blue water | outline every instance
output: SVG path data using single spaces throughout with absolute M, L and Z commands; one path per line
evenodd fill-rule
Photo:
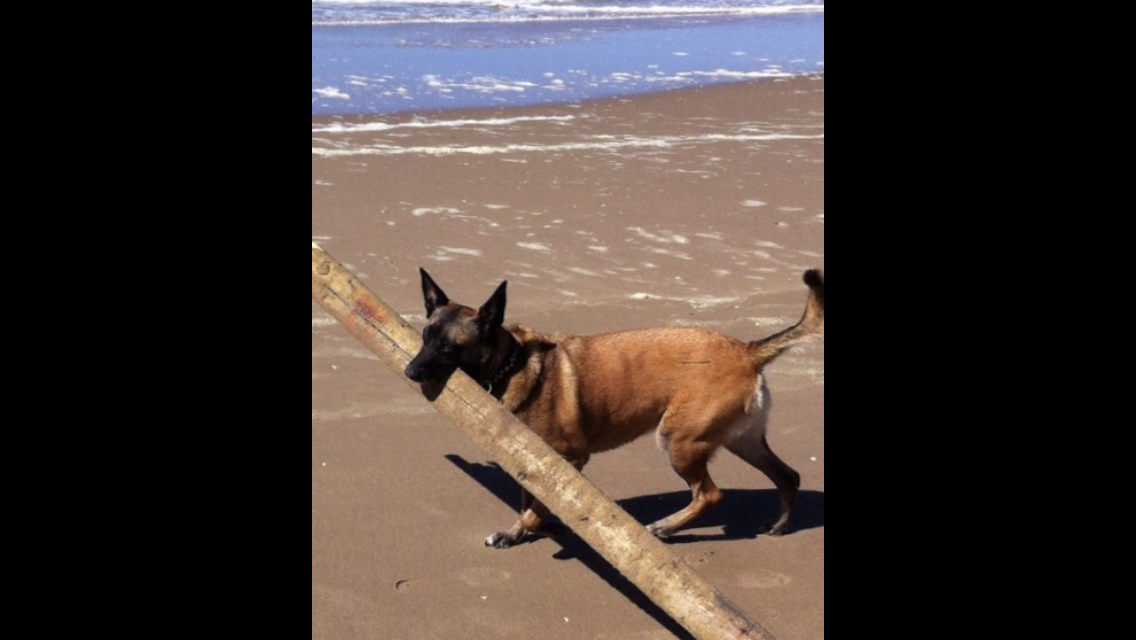
M 338 2 L 312 2 L 312 114 L 380 114 L 439 109 L 556 103 L 754 78 L 777 77 L 824 72 L 824 1 L 731 0 L 453 0 L 444 3 L 413 0 L 371 2 L 342 0 Z

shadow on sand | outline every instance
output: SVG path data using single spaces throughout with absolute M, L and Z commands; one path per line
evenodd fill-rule
M 679 534 L 667 539 L 668 544 L 680 544 L 700 541 L 752 539 L 765 531 L 776 519 L 780 502 L 776 489 L 723 489 L 724 500 L 718 507 L 697 521 L 697 528 L 722 527 L 721 533 L 699 534 Z M 562 547 L 552 557 L 559 560 L 578 560 L 680 639 L 692 640 L 692 636 L 674 621 L 578 536 L 565 535 L 554 538 L 526 538 L 525 544 L 547 539 Z M 512 509 L 519 508 L 521 487 L 509 474 L 495 464 L 471 463 L 458 455 L 446 455 L 448 460 Z M 687 506 L 691 498 L 689 490 L 635 497 L 615 501 L 641 524 L 653 522 Z M 824 492 L 801 490 L 792 519 L 789 535 L 796 531 L 824 527 Z M 510 521 L 501 523 L 501 530 L 513 525 Z

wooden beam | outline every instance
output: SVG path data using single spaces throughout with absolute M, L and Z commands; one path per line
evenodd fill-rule
M 412 388 L 422 391 L 442 413 L 479 445 L 493 459 L 656 604 L 699 640 L 773 639 L 772 635 L 718 592 L 627 513 L 604 494 L 460 370 L 449 379 L 444 389 L 421 390 L 420 385 L 407 381 Z M 317 302 L 400 376 L 421 345 L 420 334 L 314 242 L 312 254 L 312 296 Z

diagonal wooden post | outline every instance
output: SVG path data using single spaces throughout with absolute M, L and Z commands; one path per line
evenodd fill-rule
M 773 640 L 773 636 L 693 571 L 641 525 L 607 497 L 464 373 L 457 371 L 432 403 L 586 542 L 671 617 L 699 640 L 739 640 L 745 638 Z M 422 345 L 417 332 L 333 258 L 313 243 L 312 256 L 312 293 L 315 300 L 386 364 L 400 374 Z M 420 389 L 419 385 L 406 380 L 411 387 Z

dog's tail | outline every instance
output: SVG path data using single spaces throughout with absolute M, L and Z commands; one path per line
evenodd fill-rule
M 824 271 L 814 269 L 805 272 L 803 280 L 809 287 L 809 295 L 806 309 L 803 316 L 798 323 L 791 327 L 767 338 L 749 343 L 747 349 L 758 370 L 774 360 L 785 351 L 797 345 L 816 339 L 824 334 Z

